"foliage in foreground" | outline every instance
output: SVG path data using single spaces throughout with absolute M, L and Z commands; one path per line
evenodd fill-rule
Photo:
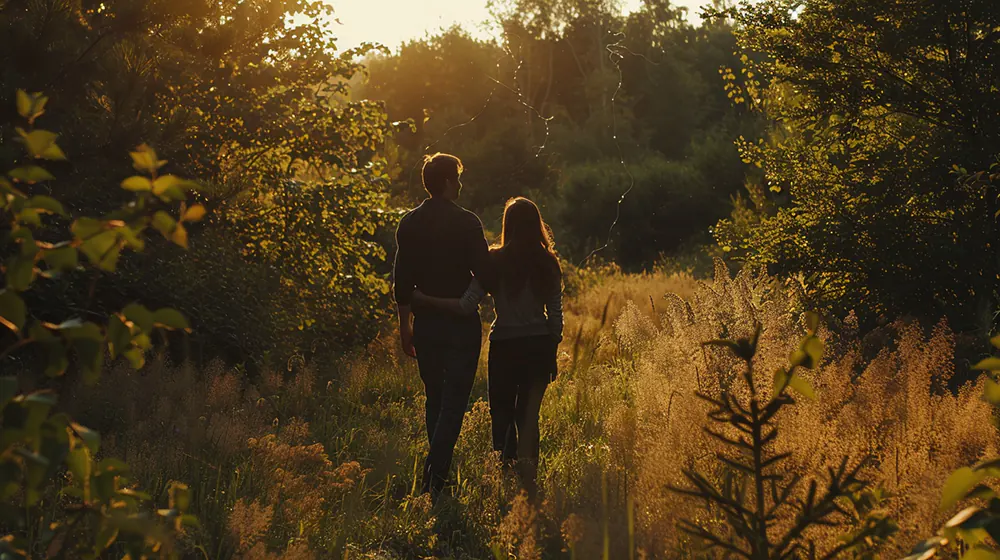
M 972 466 L 959 468 L 950 475 L 942 490 L 941 511 L 952 510 L 959 502 L 977 501 L 960 511 L 943 525 L 936 535 L 921 542 L 913 549 L 906 560 L 926 560 L 935 556 L 944 556 L 953 551 L 963 552 L 962 560 L 995 560 L 1000 557 L 1000 496 L 988 482 L 1000 480 L 1000 457 L 992 457 Z M 987 372 L 987 378 L 984 384 L 983 398 L 996 410 L 1000 408 L 1000 356 L 992 356 L 979 362 L 974 369 Z M 995 349 L 1000 349 L 1000 335 L 990 340 Z
M 113 273 L 123 250 L 143 250 L 145 229 L 153 228 L 178 245 L 187 246 L 185 223 L 200 220 L 205 210 L 199 204 L 187 208 L 184 201 L 191 183 L 158 171 L 164 163 L 151 148 L 143 146 L 130 154 L 138 174 L 122 181 L 121 186 L 136 197 L 118 210 L 99 218 L 80 217 L 72 221 L 68 240 L 59 218 L 69 218 L 59 200 L 31 192 L 55 178 L 38 162 L 66 159 L 52 132 L 34 127 L 35 120 L 45 112 L 47 97 L 17 91 L 17 110 L 28 126 L 16 129 L 27 153 L 22 164 L 0 179 L 0 192 L 4 197 L 2 220 L 9 230 L 3 250 L 5 287 L 0 293 L 0 321 L 4 346 L 0 359 L 36 346 L 48 364 L 38 368 L 37 376 L 61 377 L 69 369 L 72 356 L 87 383 L 97 383 L 107 355 L 124 358 L 136 369 L 142 368 L 154 334 L 161 329 L 188 329 L 184 316 L 169 307 L 151 311 L 138 304 L 129 305 L 102 324 L 74 317 L 40 318 L 26 307 L 22 295 L 28 291 L 45 292 L 52 279 L 81 267 Z M 99 558 L 113 549 L 125 551 L 132 559 L 172 555 L 174 534 L 197 522 L 187 511 L 192 499 L 187 486 L 173 481 L 169 487 L 169 508 L 150 512 L 140 504 L 151 499 L 131 485 L 128 466 L 117 458 L 99 457 L 100 434 L 72 420 L 68 413 L 56 412 L 57 394 L 49 389 L 20 394 L 16 376 L 0 376 L 0 410 L 3 420 L 0 436 L 0 526 L 11 532 L 0 539 L 0 553 L 4 558 L 59 557 Z M 28 385 L 40 384 L 41 379 L 25 380 Z M 170 214 L 180 206 L 179 220 Z
M 720 512 L 725 521 L 721 532 L 688 519 L 680 521 L 682 529 L 712 548 L 753 560 L 806 557 L 827 560 L 843 556 L 870 557 L 897 528 L 883 511 L 872 511 L 880 500 L 880 493 L 861 477 L 865 460 L 853 462 L 845 455 L 837 466 L 828 468 L 828 479 L 823 486 L 812 478 L 802 499 L 800 486 L 805 481 L 799 473 L 787 474 L 786 463 L 792 453 L 776 453 L 772 444 L 778 437 L 777 417 L 783 408 L 796 404 L 790 389 L 809 399 L 816 398 L 812 386 L 796 370 L 817 367 L 822 361 L 823 343 L 816 335 L 819 324 L 819 316 L 810 313 L 807 319 L 809 332 L 792 355 L 789 366 L 775 370 L 771 395 L 762 394 L 760 379 L 754 376 L 754 361 L 762 328 L 760 324 L 749 339 L 711 341 L 705 344 L 725 347 L 745 363 L 736 384 L 723 388 L 721 395 L 697 394 L 711 406 L 709 418 L 716 425 L 704 428 L 706 432 L 719 442 L 723 451 L 716 453 L 724 474 L 720 482 L 694 470 L 685 470 L 684 474 L 691 486 L 676 491 L 705 501 L 712 510 Z M 817 527 L 851 528 L 856 523 L 856 530 L 844 535 L 836 545 L 819 551 L 813 533 Z

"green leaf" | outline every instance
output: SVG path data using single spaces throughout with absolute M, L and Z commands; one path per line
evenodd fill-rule
M 9 177 L 18 182 L 23 182 L 29 184 L 33 184 L 44 181 L 54 180 L 56 178 L 45 169 L 39 166 L 33 165 L 28 165 L 13 169 L 8 174 Z
M 136 303 L 132 303 L 125 307 L 122 312 L 125 317 L 139 328 L 142 332 L 151 333 L 154 326 L 154 314 L 145 307 Z
M 940 507 L 941 511 L 945 511 L 951 508 L 966 497 L 969 491 L 985 478 L 986 472 L 979 470 L 974 470 L 969 467 L 963 467 L 954 471 L 947 480 L 942 491 L 942 495 Z
M 806 312 L 806 323 L 809 334 L 814 334 L 818 331 L 820 323 L 820 317 L 817 313 L 811 312 Z
M 996 560 L 1000 559 L 1000 555 L 995 551 L 991 549 L 977 547 L 971 549 L 963 555 L 962 554 L 961 560 Z
M 17 220 L 26 224 L 29 224 L 37 227 L 41 226 L 40 214 L 35 209 L 25 208 L 16 214 Z
M 995 406 L 1000 406 L 1000 384 L 991 379 L 987 379 L 984 388 L 984 399 Z
M 48 250 L 43 253 L 43 259 L 50 268 L 64 272 L 76 269 L 79 265 L 79 260 L 77 248 L 70 246 L 65 246 Z
M 772 399 L 778 396 L 788 387 L 789 379 L 788 371 L 783 368 L 778 368 L 775 372 L 773 378 Z
M 89 479 L 91 474 L 92 462 L 92 458 L 89 450 L 86 445 L 79 445 L 71 450 L 67 458 L 66 463 L 76 482 L 82 485 L 85 493 L 84 501 L 89 500 Z
M 138 147 L 135 152 L 130 152 L 133 162 L 133 166 L 137 171 L 144 172 L 151 175 L 167 162 L 158 159 L 155 150 L 144 144 Z
M 144 250 L 145 243 L 137 231 L 126 225 L 115 229 L 116 230 L 129 248 L 138 251 Z
M 7 288 L 17 291 L 24 291 L 28 289 L 34 278 L 35 263 L 33 258 L 17 257 L 13 257 L 7 261 L 6 277 L 7 275 Z
M 100 434 L 97 432 L 77 423 L 71 423 L 71 427 L 76 435 L 82 440 L 90 451 L 94 454 L 98 452 L 100 445 Z
M 26 132 L 22 129 L 16 129 L 24 141 L 30 155 L 35 158 L 43 158 L 57 139 L 57 134 L 44 130 L 37 129 L 30 132 Z
M 78 240 L 85 241 L 95 236 L 106 229 L 104 223 L 99 220 L 91 218 L 81 218 L 72 223 L 71 230 Z
M 16 93 L 16 102 L 18 114 L 22 117 L 30 122 L 43 114 L 48 98 L 39 93 L 35 93 L 29 94 L 23 90 L 18 89 Z
M 121 186 L 123 189 L 134 192 L 144 192 L 152 190 L 153 184 L 148 178 L 141 176 L 131 176 L 122 181 Z
M 116 358 L 123 352 L 130 347 L 132 338 L 130 330 L 117 315 L 113 315 L 108 319 L 107 328 L 107 339 L 110 352 L 112 358 Z
M 57 144 L 53 142 L 41 154 L 40 158 L 48 160 L 52 160 L 61 161 L 67 159 L 65 154 L 61 148 Z
M 200 204 L 196 204 L 185 210 L 181 218 L 181 221 L 192 222 L 197 222 L 201 220 L 207 212 L 204 206 Z
M 159 177 L 153 182 L 152 187 L 153 193 L 159 196 L 164 194 L 170 189 L 179 189 L 182 191 L 187 182 L 174 175 L 167 174 Z
M 54 198 L 42 195 L 36 195 L 27 200 L 25 204 L 26 207 L 55 214 L 62 216 L 66 215 L 65 211 L 61 203 L 60 203 Z
M 1000 349 L 1000 335 L 996 335 L 998 336 L 993 337 L 990 342 L 995 347 L 999 349 Z
M 803 344 L 802 350 L 809 356 L 811 363 L 808 368 L 818 367 L 822 359 L 824 348 L 823 342 L 819 338 L 812 336 L 806 339 Z
M 152 226 L 164 236 L 168 238 L 173 231 L 177 224 L 173 217 L 165 211 L 157 211 L 152 218 Z
M 145 364 L 145 353 L 142 349 L 133 347 L 128 349 L 123 352 L 123 356 L 129 361 L 132 368 L 139 371 Z
M 16 102 L 18 114 L 23 118 L 28 119 L 32 117 L 34 106 L 34 101 L 30 95 L 26 92 L 24 90 L 18 89 L 16 93 Z
M 18 389 L 18 382 L 16 376 L 4 376 L 0 378 L 0 411 L 16 396 Z
M 81 246 L 81 250 L 95 266 L 107 271 L 112 271 L 116 268 L 117 261 L 121 251 L 121 245 L 117 232 L 113 230 L 105 230 L 84 241 Z
M 153 313 L 153 319 L 156 326 L 171 330 L 178 329 L 189 331 L 190 328 L 186 319 L 179 311 L 171 308 L 162 308 Z
M 188 248 L 188 236 L 186 228 L 182 224 L 178 223 L 170 236 L 170 240 L 177 245 L 186 249 Z
M 1000 372 L 1000 357 L 993 356 L 985 359 L 979 362 L 975 365 L 973 367 L 974 370 L 988 371 Z
M 0 291 L 0 323 L 15 332 L 20 332 L 24 325 L 26 318 L 27 309 L 22 299 L 14 292 L 10 290 Z
M 775 373 L 773 383 L 773 394 L 775 398 L 787 387 L 793 389 L 809 400 L 815 400 L 815 393 L 810 383 L 800 376 L 789 372 L 780 367 Z

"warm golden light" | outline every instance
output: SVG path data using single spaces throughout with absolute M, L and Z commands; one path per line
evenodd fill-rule
M 334 32 L 338 39 L 338 49 L 354 48 L 363 42 L 377 42 L 394 50 L 401 43 L 414 38 L 419 38 L 456 24 L 460 25 L 476 37 L 486 38 L 495 33 L 495 27 L 491 23 L 485 0 L 330 0 L 341 24 L 335 24 Z M 675 5 L 688 7 L 689 17 L 694 23 L 700 21 L 697 15 L 700 6 L 709 2 L 705 0 L 677 0 Z M 623 0 L 622 5 L 626 11 L 637 10 L 643 0 Z

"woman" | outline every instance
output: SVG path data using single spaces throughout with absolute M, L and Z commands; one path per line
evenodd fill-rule
M 491 329 L 488 362 L 489 397 L 494 451 L 499 451 L 506 466 L 516 461 L 525 488 L 533 499 L 537 493 L 537 469 L 539 454 L 539 412 L 546 386 L 556 376 L 556 352 L 563 330 L 561 268 L 554 252 L 550 232 L 535 204 L 526 198 L 519 197 L 508 200 L 504 211 L 500 245 L 490 249 L 491 263 L 496 277 L 491 285 L 496 317 Z M 486 292 L 475 279 L 462 298 L 440 298 L 427 296 L 418 291 L 414 295 L 414 304 L 445 308 L 457 313 L 473 313 Z

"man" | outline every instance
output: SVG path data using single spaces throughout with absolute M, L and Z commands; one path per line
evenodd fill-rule
M 456 156 L 439 153 L 426 157 L 422 170 L 422 183 L 430 197 L 403 217 L 396 232 L 397 250 L 394 266 L 394 294 L 398 307 L 399 327 L 403 351 L 416 359 L 426 393 L 426 425 L 430 448 L 425 462 L 422 489 L 436 498 L 445 484 L 473 385 L 480 355 L 482 330 L 479 314 L 459 315 L 429 308 L 411 309 L 412 293 L 418 288 L 427 295 L 450 298 L 461 297 L 475 275 L 485 286 L 488 280 L 489 251 L 482 224 L 477 215 L 455 204 L 462 187 L 460 176 L 464 167 Z

